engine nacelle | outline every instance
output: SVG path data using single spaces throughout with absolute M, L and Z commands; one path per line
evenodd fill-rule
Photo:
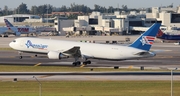
M 19 32 L 15 32 L 14 36 L 15 35 L 16 36 L 20 36 L 22 34 Z
M 68 58 L 68 56 L 66 56 L 61 53 L 54 51 L 49 51 L 51 52 L 47 52 L 49 53 L 47 54 L 49 59 L 55 59 Z

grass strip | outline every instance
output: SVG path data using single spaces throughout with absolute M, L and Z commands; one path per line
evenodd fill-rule
M 0 65 L 0 72 L 91 72 L 89 71 L 98 72 L 107 72 L 105 71 L 109 72 L 126 71 L 165 71 L 167 70 L 154 69 L 150 69 L 140 70 L 140 67 L 139 69 L 129 68 L 124 68 L 114 69 L 113 67 L 109 68 L 89 68 L 85 67 L 87 68 L 83 67 L 84 68 L 78 67 L 72 67 L 74 66 L 70 67 L 54 66 L 16 66 L 12 65 L 14 66 L 6 65 Z
M 40 83 L 42 83 L 42 96 L 170 96 L 170 81 L 58 81 L 48 82 L 50 81 L 44 82 L 46 81 Z M 0 88 L 0 96 L 38 96 L 39 94 L 39 86 L 38 82 L 32 81 L 13 82 L 7 81 L 8 82 L 3 81 L 5 82 L 0 82 L 1 87 Z M 174 81 L 173 92 L 174 92 L 174 96 L 179 96 L 180 92 L 180 82 L 178 81 Z

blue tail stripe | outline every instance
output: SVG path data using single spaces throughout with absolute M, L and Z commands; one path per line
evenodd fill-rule
M 145 32 L 136 40 L 129 46 L 132 47 L 144 50 L 149 51 L 151 47 L 154 40 L 152 42 L 152 39 L 155 39 L 155 35 L 156 36 L 161 25 L 160 23 L 156 23 L 154 24 Z

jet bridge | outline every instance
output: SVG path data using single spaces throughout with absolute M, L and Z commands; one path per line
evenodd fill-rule
M 84 26 L 80 27 L 67 27 L 63 28 L 63 31 L 65 31 L 68 37 L 69 36 L 74 36 L 87 35 L 93 35 L 97 32 L 94 30 L 94 27 L 88 26 Z
M 130 30 L 140 31 L 144 31 L 143 32 L 147 30 L 148 30 L 149 27 L 134 27 L 130 26 Z
M 100 26 L 102 27 L 95 27 L 95 30 L 101 32 L 106 35 L 119 34 L 120 33 L 119 28 L 114 28 L 106 27 Z

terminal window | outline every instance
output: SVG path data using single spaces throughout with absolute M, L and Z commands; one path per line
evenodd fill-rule
M 142 21 L 129 21 L 129 26 L 137 26 L 135 27 L 143 26 L 143 25 Z
M 89 20 L 89 24 L 92 25 L 98 25 L 98 19 L 96 19 L 90 18 Z
M 172 14 L 171 17 L 171 23 L 180 23 L 180 14 Z
M 29 17 L 14 17 L 14 22 L 22 22 L 26 19 L 29 19 Z

